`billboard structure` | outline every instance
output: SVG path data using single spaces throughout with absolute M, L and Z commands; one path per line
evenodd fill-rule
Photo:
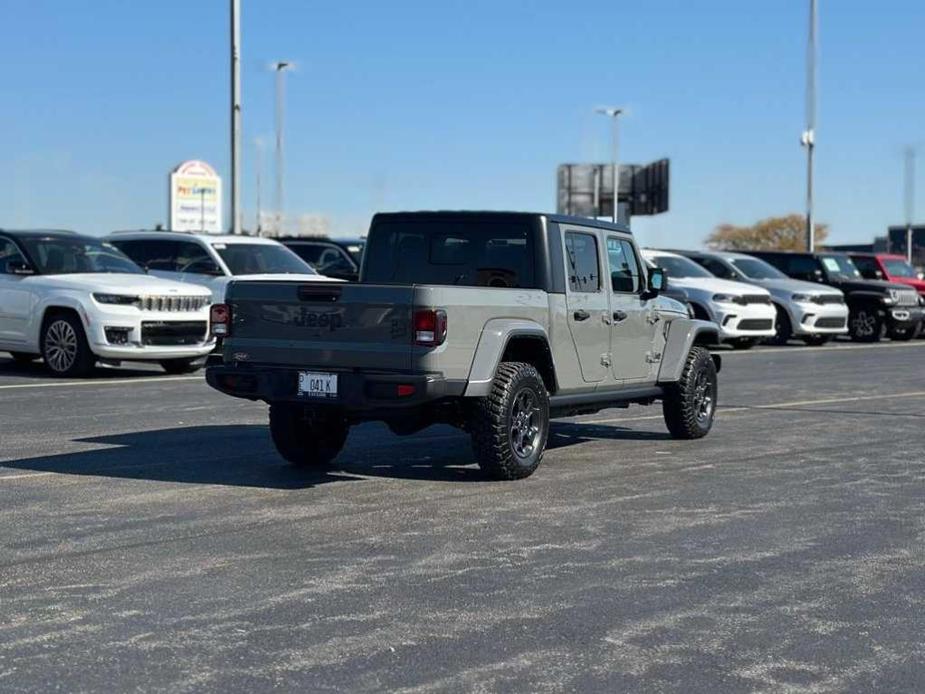
M 613 210 L 614 199 L 613 170 L 611 164 L 561 164 L 557 171 L 557 211 L 562 214 L 592 217 L 611 217 Z M 652 215 L 667 211 L 669 206 L 669 159 L 661 159 L 645 166 L 635 165 L 620 165 L 619 170 L 618 200 L 620 205 L 620 220 L 629 216 Z
M 222 184 L 221 179 L 209 164 L 198 160 L 190 160 L 180 164 L 169 175 L 169 229 L 180 231 L 200 231 L 210 233 L 222 233 Z

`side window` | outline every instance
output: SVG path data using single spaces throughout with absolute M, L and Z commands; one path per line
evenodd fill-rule
M 138 265 L 148 270 L 176 271 L 176 262 L 177 242 L 168 240 L 115 240 L 111 243 L 132 259 Z
M 788 265 L 787 274 L 800 279 L 814 280 L 818 269 L 817 262 L 814 257 L 804 256 L 793 256 L 788 259 Z
M 12 270 L 8 267 L 10 263 L 23 263 L 25 262 L 23 257 L 14 243 L 7 239 L 0 239 L 0 274 L 12 274 Z
M 711 273 L 717 277 L 725 279 L 731 279 L 733 274 L 725 264 L 712 258 L 697 258 L 696 261 Z
M 632 245 L 627 241 L 611 237 L 607 241 L 607 249 L 611 278 L 611 287 L 614 292 L 627 293 L 637 293 L 640 288 L 640 274 L 639 265 Z
M 596 237 L 590 234 L 575 232 L 567 232 L 565 238 L 569 283 L 571 290 L 575 292 L 596 292 L 600 290 L 600 264 Z
M 203 247 L 197 243 L 186 241 L 177 242 L 176 271 L 193 274 L 214 275 L 223 274 L 218 266 Z
M 879 269 L 876 260 L 872 258 L 860 256 L 854 256 L 852 259 L 863 277 L 867 279 L 879 279 L 878 274 Z
M 320 256 L 325 249 L 324 245 L 312 243 L 296 243 L 288 247 L 300 257 L 314 267 L 318 262 Z

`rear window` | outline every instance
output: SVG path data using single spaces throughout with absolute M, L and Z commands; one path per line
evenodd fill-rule
M 533 234 L 526 225 L 473 220 L 436 220 L 432 221 L 398 221 L 377 223 L 367 241 L 364 282 L 383 284 L 424 284 L 512 288 L 536 288 Z

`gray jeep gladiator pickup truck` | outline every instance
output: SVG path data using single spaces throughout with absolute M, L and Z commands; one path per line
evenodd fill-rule
M 718 341 L 716 325 L 690 318 L 683 304 L 660 295 L 666 281 L 662 270 L 645 267 L 628 227 L 583 218 L 510 212 L 419 212 L 376 214 L 371 224 L 358 284 L 276 280 L 236 281 L 228 286 L 226 302 L 212 307 L 212 330 L 223 339 L 222 363 L 207 368 L 207 383 L 225 394 L 269 403 L 270 434 L 280 454 L 294 465 L 329 465 L 342 449 L 351 424 L 383 420 L 395 434 L 411 434 L 437 422 L 454 425 L 470 433 L 476 461 L 488 475 L 506 480 L 527 477 L 538 467 L 546 445 L 551 417 L 593 413 L 602 409 L 661 401 L 667 427 L 676 438 L 698 438 L 708 434 L 715 416 L 719 362 L 705 347 Z

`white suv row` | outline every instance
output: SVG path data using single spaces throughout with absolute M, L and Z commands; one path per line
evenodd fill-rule
M 211 293 L 205 288 L 149 276 L 112 245 L 97 238 L 61 231 L 0 231 L 0 351 L 9 351 L 17 361 L 27 362 L 42 357 L 52 373 L 62 376 L 83 376 L 98 362 L 158 361 L 168 373 L 180 373 L 198 368 L 197 361 L 215 347 L 207 329 Z

